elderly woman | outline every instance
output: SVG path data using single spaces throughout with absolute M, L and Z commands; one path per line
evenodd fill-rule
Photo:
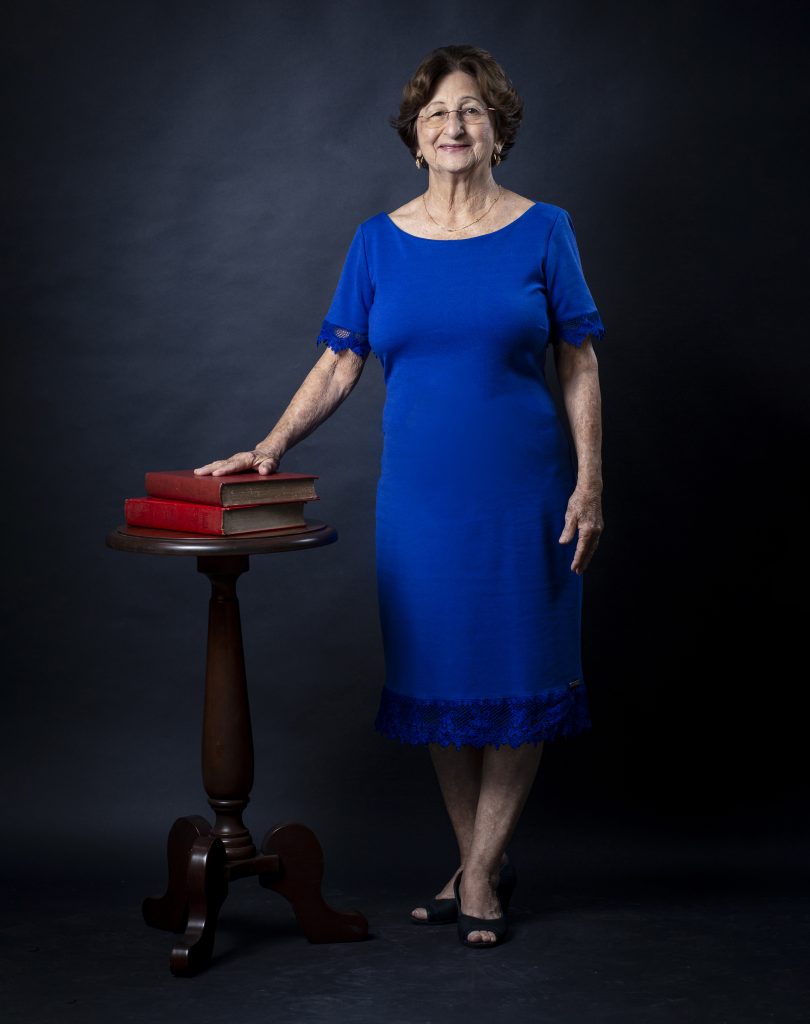
M 591 343 L 606 333 L 584 277 L 571 218 L 566 209 L 504 189 L 492 176 L 515 142 L 524 104 L 492 55 L 473 46 L 447 46 L 428 54 L 403 89 L 399 116 L 390 121 L 428 179 L 425 191 L 390 213 L 379 212 L 356 227 L 330 308 L 315 343 L 327 346 L 271 432 L 254 448 L 196 469 L 197 474 L 276 473 L 284 453 L 328 418 L 356 386 L 370 351 L 381 361 L 386 387 L 381 468 L 376 495 L 376 568 L 386 677 L 374 726 L 402 743 L 427 744 L 459 847 L 459 865 L 441 889 L 410 914 L 415 924 L 457 923 L 459 940 L 473 947 L 495 946 L 504 936 L 516 873 L 506 850 L 536 776 L 544 741 L 577 734 L 591 727 L 579 648 L 583 576 L 602 534 L 601 420 L 597 359 Z M 545 351 L 550 342 L 576 451 L 576 461 L 545 378 Z

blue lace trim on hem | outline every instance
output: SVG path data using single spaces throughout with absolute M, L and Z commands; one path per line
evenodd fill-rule
M 419 699 L 396 693 L 384 686 L 374 728 L 390 738 L 409 744 L 437 743 L 444 747 L 454 744 L 458 749 L 465 744 L 478 748 L 488 744 L 518 747 L 523 744 L 574 736 L 592 727 L 585 687 L 581 680 L 575 680 L 570 684 L 529 697 L 509 697 L 473 700 L 431 700 Z
M 367 334 L 350 330 L 324 320 L 321 329 L 315 342 L 316 347 L 322 343 L 326 343 L 333 351 L 338 352 L 349 348 L 363 359 L 373 351 L 369 343 Z
M 597 310 L 595 310 L 558 324 L 554 333 L 556 338 L 567 342 L 577 347 L 581 346 L 587 336 L 591 335 L 593 341 L 602 339 L 607 331 Z

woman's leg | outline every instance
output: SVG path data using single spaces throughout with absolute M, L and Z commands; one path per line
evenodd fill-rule
M 483 760 L 483 749 L 464 745 L 459 749 L 452 745 L 444 747 L 436 743 L 429 743 L 429 750 L 439 783 L 440 789 L 458 842 L 460 867 L 464 865 L 473 837 L 480 786 Z M 458 872 L 458 867 L 443 888 L 435 894 L 436 898 L 453 898 L 453 882 Z M 425 907 L 417 907 L 412 912 L 412 916 L 423 919 L 428 916 Z
M 527 742 L 516 749 L 506 744 L 497 749 L 491 744 L 483 748 L 481 782 L 471 844 L 468 849 L 459 894 L 464 913 L 481 918 L 497 917 L 500 911 L 496 892 L 503 853 L 514 831 L 537 774 L 543 746 L 541 742 L 536 745 Z M 495 935 L 490 931 L 475 930 L 466 935 L 470 942 L 495 942 Z
M 443 747 L 436 743 L 429 743 L 429 749 L 442 794 L 458 843 L 460 865 L 443 888 L 435 894 L 436 898 L 452 898 L 454 878 L 466 863 L 473 840 L 480 792 L 484 757 L 484 749 L 464 745 L 459 749 L 452 745 Z M 414 917 L 425 919 L 427 915 L 425 907 L 417 907 L 411 912 Z

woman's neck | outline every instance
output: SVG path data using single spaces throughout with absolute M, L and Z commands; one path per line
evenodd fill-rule
M 430 214 L 440 219 L 443 224 L 449 227 L 462 224 L 487 210 L 498 197 L 500 190 L 491 173 L 490 168 L 485 168 L 485 173 L 477 176 L 437 175 L 431 172 L 427 189 L 424 197 Z

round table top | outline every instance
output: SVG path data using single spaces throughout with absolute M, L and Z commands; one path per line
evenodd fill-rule
M 124 525 L 120 525 L 106 537 L 106 545 L 117 550 L 163 555 L 243 555 L 281 552 L 300 548 L 321 546 L 334 542 L 338 539 L 337 529 L 322 521 L 305 519 L 305 526 L 227 536 L 196 534 Z

